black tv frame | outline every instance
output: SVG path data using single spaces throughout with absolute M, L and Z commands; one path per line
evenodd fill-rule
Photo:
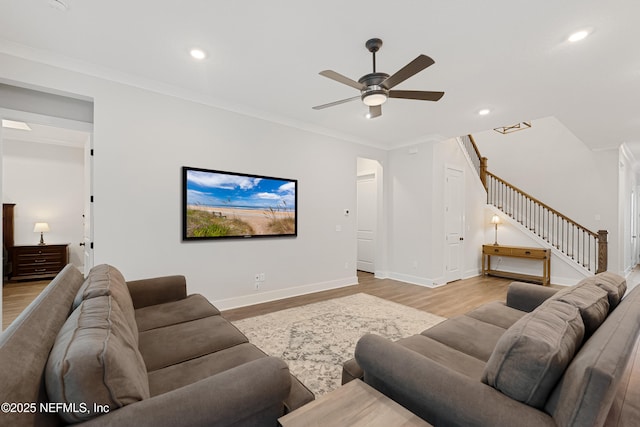
M 297 237 L 298 229 L 298 180 L 260 175 L 182 166 L 182 241 L 188 241 L 263 238 Z M 257 223 L 263 230 L 257 231 L 250 226 Z M 230 228 L 230 234 L 224 234 L 226 228 Z M 196 227 L 196 223 L 202 226 Z

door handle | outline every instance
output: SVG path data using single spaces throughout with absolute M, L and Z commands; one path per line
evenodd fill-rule
M 83 242 L 78 244 L 80 245 L 78 246 L 84 246 L 87 244 Z

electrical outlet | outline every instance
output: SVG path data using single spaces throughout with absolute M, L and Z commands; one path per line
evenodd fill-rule
M 257 281 L 255 283 L 255 290 L 259 290 L 260 288 L 260 283 L 261 282 Z
M 256 273 L 254 277 L 256 282 L 259 282 L 260 280 L 260 273 Z

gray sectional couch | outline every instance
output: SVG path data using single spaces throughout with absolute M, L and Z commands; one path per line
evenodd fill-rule
M 107 265 L 95 266 L 85 281 L 78 269 L 68 265 L 0 337 L 0 401 L 13 403 L 0 413 L 0 426 L 52 426 L 78 423 L 89 426 L 254 426 L 276 426 L 278 417 L 314 399 L 313 394 L 289 373 L 288 367 L 282 360 L 267 356 L 230 323 L 201 295 L 187 295 L 184 276 L 175 276 L 126 282 L 116 269 Z
M 523 283 L 512 283 L 509 288 L 506 303 L 494 302 L 480 307 L 462 316 L 449 319 L 419 334 L 393 342 L 374 335 L 366 335 L 359 340 L 355 352 L 355 359 L 344 364 L 343 382 L 360 378 L 432 424 L 438 426 L 536 426 L 600 426 L 604 423 L 638 337 L 640 329 L 640 286 L 625 295 L 626 283 L 623 277 L 607 272 L 583 280 L 578 285 L 559 290 Z

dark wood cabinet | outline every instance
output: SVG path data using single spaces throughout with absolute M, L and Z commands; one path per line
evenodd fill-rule
M 3 241 L 4 245 L 8 250 L 14 246 L 14 210 L 15 204 L 3 204 L 3 223 L 2 227 L 3 233 Z
M 11 275 L 11 280 L 43 279 L 55 277 L 64 267 L 68 262 L 68 244 L 52 244 L 50 245 L 23 245 L 15 246 L 11 249 L 12 255 L 13 271 Z

